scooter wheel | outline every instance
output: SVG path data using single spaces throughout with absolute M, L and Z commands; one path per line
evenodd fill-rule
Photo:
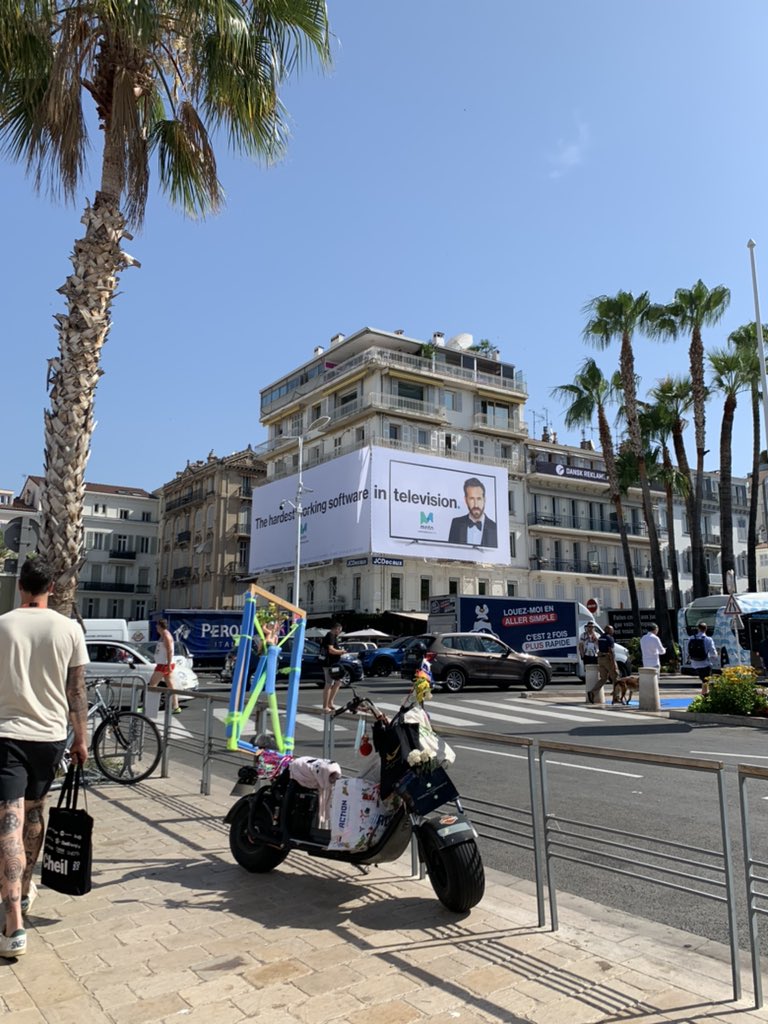
M 233 817 L 230 826 L 229 841 L 232 854 L 237 863 L 247 871 L 255 873 L 266 873 L 277 867 L 288 856 L 288 851 L 275 848 L 260 841 L 254 841 L 249 835 L 248 828 L 250 812 L 250 803 L 244 803 Z M 266 832 L 272 828 L 271 817 L 265 805 L 261 804 L 255 810 L 253 817 L 254 824 Z
M 478 904 L 484 895 L 485 885 L 484 867 L 476 842 L 472 840 L 452 847 L 440 848 L 428 832 L 423 834 L 423 851 L 430 882 L 440 902 L 448 909 L 457 913 L 465 913 Z

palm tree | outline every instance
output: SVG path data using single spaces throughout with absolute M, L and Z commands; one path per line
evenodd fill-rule
M 651 305 L 647 291 L 636 297 L 631 292 L 619 291 L 616 296 L 598 296 L 585 306 L 583 311 L 589 318 L 582 334 L 585 340 L 604 349 L 615 339 L 620 339 L 620 371 L 623 390 L 623 405 L 630 448 L 636 460 L 648 533 L 654 594 L 655 612 L 659 620 L 661 633 L 666 647 L 672 643 L 669 620 L 667 599 L 659 541 L 655 522 L 644 449 L 639 423 L 637 396 L 637 380 L 634 367 L 633 335 L 636 330 L 645 330 Z
M 671 577 L 673 606 L 676 610 L 682 607 L 674 526 L 674 499 L 676 495 L 687 496 L 690 492 L 688 478 L 673 464 L 669 446 L 675 420 L 668 406 L 660 402 L 644 408 L 641 414 L 641 428 L 648 441 L 657 441 L 662 462 L 655 458 L 652 466 L 649 462 L 652 477 L 661 481 L 665 491 L 668 544 L 668 559 Z
M 727 593 L 726 578 L 729 570 L 733 572 L 734 578 L 736 569 L 733 540 L 732 491 L 732 433 L 738 393 L 749 386 L 750 360 L 741 349 L 716 349 L 707 354 L 713 373 L 713 386 L 724 394 L 724 399 L 720 438 L 720 524 L 721 568 L 723 584 L 723 593 Z
M 707 396 L 702 328 L 717 325 L 727 309 L 730 301 L 730 290 L 722 284 L 709 289 L 700 278 L 690 289 L 678 289 L 671 304 L 655 307 L 649 313 L 647 329 L 651 336 L 675 338 L 680 334 L 690 334 L 689 356 L 696 452 L 696 473 L 694 497 L 694 519 L 690 524 L 694 576 L 693 581 L 694 597 L 708 596 L 709 588 L 704 559 L 701 532 L 705 446 L 705 408 Z
M 606 413 L 606 406 L 613 400 L 614 390 L 611 382 L 605 377 L 593 358 L 587 358 L 574 378 L 573 383 L 560 386 L 552 389 L 551 394 L 561 401 L 570 403 L 565 413 L 565 425 L 569 428 L 591 425 L 597 416 L 600 444 L 608 478 L 610 498 L 615 508 L 623 555 L 630 602 L 636 634 L 640 635 L 641 628 L 637 592 L 626 523 L 624 518 L 620 485 L 612 436 Z
M 761 395 L 759 385 L 759 357 L 757 349 L 757 339 L 756 324 L 752 322 L 741 326 L 730 334 L 728 340 L 738 350 L 742 353 L 748 367 L 751 398 L 752 426 L 752 462 L 747 545 L 748 590 L 754 593 L 757 589 L 757 522 L 759 491 L 759 467 L 761 440 L 760 411 Z M 763 325 L 764 335 L 768 335 L 768 325 Z
M 75 243 L 70 277 L 58 291 L 65 296 L 67 311 L 56 316 L 60 352 L 49 364 L 50 409 L 45 412 L 45 484 L 42 501 L 41 553 L 51 561 L 61 577 L 52 604 L 68 612 L 74 601 L 83 545 L 82 517 L 85 473 L 94 426 L 93 409 L 96 385 L 101 374 L 100 355 L 110 329 L 110 311 L 122 270 L 138 262 L 121 248 L 122 239 L 131 239 L 127 225 L 141 225 L 148 194 L 151 157 L 155 156 L 159 185 L 188 215 L 202 215 L 218 210 L 223 198 L 212 139 L 224 132 L 233 151 L 272 160 L 284 151 L 287 135 L 279 92 L 288 75 L 307 59 L 329 60 L 329 31 L 325 0 L 139 0 L 121 4 L 110 0 L 75 0 L 29 4 L 0 0 L 0 144 L 11 157 L 25 162 L 36 184 L 74 200 L 85 175 L 89 142 L 83 100 L 93 101 L 102 135 L 100 188 L 82 216 L 86 233 Z

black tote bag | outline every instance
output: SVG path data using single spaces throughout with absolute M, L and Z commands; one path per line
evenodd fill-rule
M 92 847 L 93 819 L 85 809 L 77 807 L 78 799 L 83 775 L 81 766 L 72 764 L 69 769 L 60 793 L 58 805 L 51 808 L 44 843 L 40 883 L 58 892 L 74 896 L 83 895 L 91 891 Z

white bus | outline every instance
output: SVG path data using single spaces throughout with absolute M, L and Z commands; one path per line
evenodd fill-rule
M 760 644 L 768 635 L 768 593 L 745 593 L 733 595 L 739 609 L 739 615 L 725 614 L 730 595 L 716 595 L 696 599 L 678 613 L 678 632 L 683 669 L 689 664 L 687 649 L 689 636 L 693 634 L 698 623 L 702 621 L 707 623 L 708 632 L 717 647 L 721 666 L 741 664 L 753 666 L 762 673 L 763 667 L 759 652 Z

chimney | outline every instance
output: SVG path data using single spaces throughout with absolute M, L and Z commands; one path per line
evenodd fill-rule
M 313 350 L 313 355 L 318 356 L 324 352 L 324 350 L 323 346 L 317 345 Z
M 443 343 L 445 337 L 444 332 L 433 332 L 432 340 L 432 344 L 439 345 Z
M 404 329 L 398 329 L 393 332 L 396 336 L 400 336 L 404 335 Z
M 580 448 L 585 450 L 592 451 L 594 450 L 594 446 L 592 440 L 587 438 L 582 438 L 580 444 Z
M 338 333 L 331 337 L 330 342 L 331 346 L 335 345 L 343 341 L 345 337 L 345 335 L 341 333 Z

